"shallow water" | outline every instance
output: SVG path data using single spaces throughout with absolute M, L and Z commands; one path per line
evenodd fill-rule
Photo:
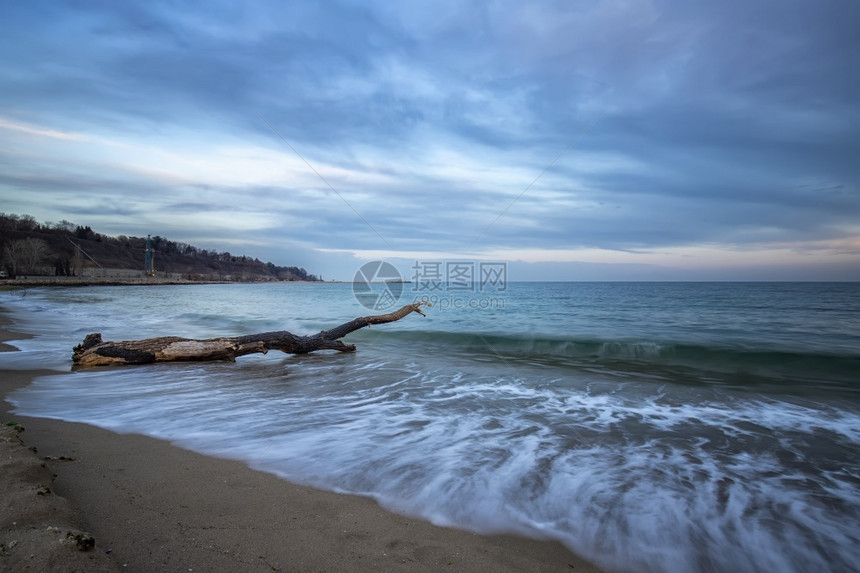
M 394 324 L 365 329 L 347 337 L 360 350 L 353 354 L 322 353 L 298 357 L 273 353 L 241 357 L 238 363 L 170 364 L 83 371 L 43 377 L 10 396 L 19 414 L 86 422 L 117 431 L 144 433 L 205 453 L 243 460 L 253 467 L 317 487 L 372 496 L 391 509 L 482 532 L 508 532 L 557 539 L 604 568 L 625 571 L 854 571 L 860 561 L 860 375 L 860 284 L 669 283 L 517 283 L 504 292 L 504 308 L 455 310 L 438 304 L 426 318 L 414 315 Z M 279 329 L 311 333 L 369 312 L 354 301 L 349 285 L 276 284 L 40 289 L 3 295 L 0 302 L 15 313 L 21 327 L 39 336 L 17 343 L 24 352 L 0 354 L 0 366 L 70 368 L 70 348 L 93 330 L 113 340 L 172 334 L 202 338 Z

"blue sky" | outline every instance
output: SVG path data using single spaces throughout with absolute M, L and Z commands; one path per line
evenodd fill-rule
M 190 2 L 4 2 L 0 17 L 0 211 L 32 215 L 41 221 L 71 220 L 107 234 L 154 235 L 305 268 L 326 278 L 350 280 L 362 262 L 385 258 L 407 271 L 415 260 L 508 260 L 511 280 L 860 280 L 860 4 L 854 0 L 793 1 L 631 2 Z

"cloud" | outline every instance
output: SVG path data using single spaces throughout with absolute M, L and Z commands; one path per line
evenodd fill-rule
M 420 3 L 341 2 L 313 5 L 267 2 L 244 6 L 219 1 L 200 8 L 159 2 L 136 5 L 105 3 L 11 5 L 0 25 L 0 128 L 7 142 L 0 144 L 0 196 L 5 208 L 47 219 L 74 218 L 108 233 L 158 233 L 179 240 L 200 237 L 248 247 L 289 265 L 289 254 L 272 245 L 299 245 L 303 256 L 317 256 L 324 275 L 350 279 L 353 269 L 337 270 L 354 256 L 479 253 L 523 258 L 531 268 L 558 277 L 558 269 L 533 265 L 617 265 L 677 277 L 664 269 L 739 268 L 754 264 L 814 270 L 808 252 L 847 268 L 859 266 L 860 174 L 860 80 L 852 64 L 860 59 L 857 10 L 846 0 L 822 4 L 730 1 L 707 5 L 657 1 L 581 4 L 560 2 Z
M 21 123 L 2 118 L 0 118 L 0 129 L 11 130 L 27 134 L 63 140 L 79 140 L 83 137 L 77 134 L 41 128 L 34 126 Z

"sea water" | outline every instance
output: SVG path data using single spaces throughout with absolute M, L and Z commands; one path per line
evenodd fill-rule
M 2 293 L 0 303 L 14 314 L 17 328 L 37 335 L 15 343 L 23 352 L 0 354 L 0 368 L 56 368 L 8 397 L 18 414 L 84 422 L 116 431 L 146 434 L 199 452 L 241 460 L 251 467 L 320 488 L 372 497 L 391 510 L 482 533 L 506 532 L 557 540 L 602 567 L 617 571 L 856 571 L 860 565 L 860 284 L 844 283 L 512 283 L 491 305 L 457 308 L 441 299 L 426 318 L 413 314 L 396 323 L 363 329 L 346 337 L 359 349 L 354 353 L 323 352 L 293 357 L 276 352 L 240 357 L 236 363 L 179 363 L 71 371 L 71 348 L 92 331 L 111 341 L 169 335 L 206 338 L 284 329 L 297 333 L 314 333 L 371 312 L 357 304 L 350 284 L 282 284 L 54 288 Z M 428 295 L 404 285 L 402 303 Z

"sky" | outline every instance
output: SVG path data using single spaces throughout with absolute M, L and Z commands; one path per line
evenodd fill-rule
M 260 2 L 29 2 L 0 4 L 0 212 L 33 215 L 39 222 L 68 220 L 110 235 L 158 235 L 198 246 L 303 268 L 326 279 L 351 280 L 363 262 L 386 259 L 407 275 L 416 261 L 499 261 L 508 263 L 508 280 L 860 280 L 860 2 L 849 0 L 606 1 Z

